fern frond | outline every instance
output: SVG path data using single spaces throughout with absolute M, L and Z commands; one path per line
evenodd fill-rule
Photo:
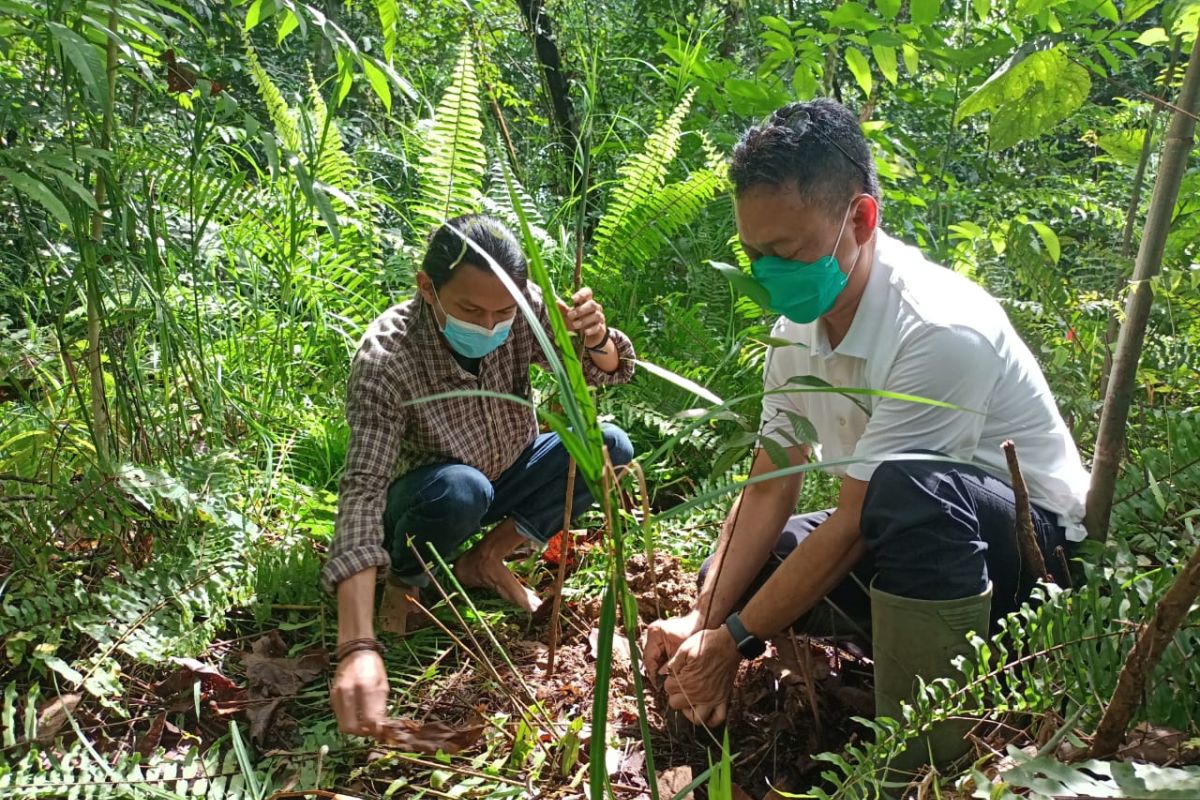
M 594 264 L 602 270 L 616 269 L 619 263 L 615 253 L 627 242 L 629 233 L 645 227 L 645 219 L 636 218 L 637 210 L 647 205 L 664 186 L 670 165 L 677 154 L 683 121 L 690 109 L 695 92 L 694 88 L 687 93 L 669 117 L 664 120 L 647 139 L 642 149 L 618 168 L 619 180 L 604 214 L 597 225 L 594 254 Z
M 622 221 L 619 237 L 608 240 L 603 250 L 598 249 L 595 262 L 601 273 L 619 273 L 624 265 L 632 264 L 640 267 L 650 262 L 670 237 L 692 221 L 708 204 L 724 186 L 723 176 L 705 169 L 694 172 L 683 181 L 670 184 L 647 196 L 644 201 L 627 213 Z
M 299 126 L 291 110 L 282 94 L 262 65 L 255 49 L 250 41 L 248 32 L 244 32 L 243 37 L 249 71 L 252 79 L 267 109 L 269 116 L 284 147 L 292 153 L 300 153 L 302 148 L 302 140 Z
M 420 190 L 415 212 L 415 223 L 419 237 L 424 237 L 444 221 L 460 214 L 477 212 L 481 204 L 483 178 L 487 168 L 485 150 L 482 139 L 483 131 L 479 82 L 475 67 L 475 57 L 469 37 L 464 37 L 450 82 L 436 110 L 420 162 Z
M 501 163 L 493 163 L 489 173 L 488 190 L 482 199 L 482 209 L 502 221 L 510 230 L 517 231 L 521 228 L 520 218 L 523 214 L 535 239 L 541 244 L 544 254 L 556 248 L 557 242 L 547 233 L 545 219 L 532 197 L 521 183 L 510 173 L 507 179 L 512 185 L 511 193 Z M 516 205 L 520 207 L 520 215 L 517 210 Z

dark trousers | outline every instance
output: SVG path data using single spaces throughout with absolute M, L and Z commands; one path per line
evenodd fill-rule
M 1022 579 L 1021 557 L 1015 534 L 1015 500 L 1011 486 L 979 468 L 930 460 L 898 460 L 881 463 L 869 483 L 861 518 L 861 531 L 868 551 L 846 579 L 795 624 L 796 630 L 817 635 L 862 634 L 870 629 L 869 587 L 874 579 L 876 588 L 898 596 L 929 600 L 951 600 L 981 593 L 992 581 L 992 626 L 1028 598 L 1033 582 Z M 784 528 L 768 560 L 739 605 L 743 605 L 760 589 L 782 561 L 832 512 L 823 511 L 792 517 Z M 1054 549 L 1069 546 L 1054 514 L 1033 506 L 1032 517 L 1037 542 L 1056 581 L 1063 586 L 1068 579 Z M 712 562 L 711 556 L 700 569 L 701 585 Z
M 429 584 L 424 565 L 414 554 L 409 540 L 424 557 L 431 546 L 448 562 L 461 545 L 484 526 L 495 524 L 511 517 L 520 533 L 542 545 L 562 528 L 569 456 L 557 434 L 549 433 L 540 435 L 494 483 L 476 468 L 459 463 L 436 464 L 418 468 L 398 478 L 389 488 L 384 520 L 385 534 L 384 545 L 391 557 L 391 574 L 396 580 L 414 587 Z M 616 466 L 628 464 L 634 451 L 626 434 L 618 427 L 604 424 L 601 430 L 611 459 Z M 594 503 L 585 481 L 578 477 L 574 486 L 572 517 L 577 518 Z

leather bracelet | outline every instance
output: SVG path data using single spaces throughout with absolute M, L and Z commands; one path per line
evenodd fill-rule
M 336 660 L 340 661 L 344 659 L 349 655 L 355 652 L 366 650 L 372 650 L 382 655 L 385 651 L 383 644 L 377 639 L 373 637 L 368 637 L 349 640 L 341 644 L 336 648 L 335 655 Z
M 588 352 L 601 354 L 605 352 L 605 348 L 612 340 L 610 329 L 606 326 L 605 331 L 605 335 L 601 342 L 597 345 L 592 347 L 584 347 Z

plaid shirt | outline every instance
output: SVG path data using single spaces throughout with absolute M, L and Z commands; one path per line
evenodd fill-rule
M 389 566 L 391 557 L 383 547 L 383 519 L 387 490 L 392 480 L 421 466 L 451 462 L 471 465 L 495 481 L 535 439 L 538 431 L 536 416 L 530 407 L 497 398 L 469 396 L 412 404 L 412 399 L 459 390 L 483 390 L 530 399 L 529 364 L 549 366 L 526 318 L 519 312 L 506 343 L 480 360 L 478 377 L 459 366 L 441 335 L 430 307 L 419 297 L 386 310 L 367 330 L 352 364 L 345 411 L 351 432 L 345 468 L 339 487 L 339 505 L 333 542 L 320 576 L 324 588 L 332 593 L 339 582 L 367 568 Z M 627 335 L 609 328 L 621 362 L 616 373 L 600 370 L 588 357 L 583 359 L 584 374 L 592 385 L 628 383 L 634 371 L 635 352 Z M 538 287 L 529 283 L 526 295 L 543 328 L 553 337 L 546 308 Z

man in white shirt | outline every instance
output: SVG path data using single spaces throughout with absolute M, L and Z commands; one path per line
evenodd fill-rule
M 949 660 L 967 651 L 967 631 L 985 632 L 1029 595 L 1015 538 L 1015 506 L 1001 443 L 1011 438 L 1017 446 L 1032 502 L 1036 537 L 1051 570 L 1063 581 L 1062 552 L 1085 536 L 1081 521 L 1089 478 L 1038 364 L 999 306 L 984 290 L 879 230 L 880 189 L 872 157 L 855 115 L 832 100 L 788 105 L 744 135 L 731 158 L 738 230 L 755 278 L 769 295 L 771 309 L 781 314 L 772 336 L 794 344 L 772 346 L 765 370 L 761 437 L 778 444 L 795 466 L 817 457 L 842 478 L 837 508 L 793 517 L 801 488 L 801 473 L 747 485 L 732 507 L 713 557 L 704 566 L 696 609 L 686 616 L 654 622 L 646 636 L 645 659 L 648 675 L 665 674 L 669 703 L 699 725 L 722 722 L 739 660 L 761 654 L 766 639 L 792 626 L 817 635 L 871 628 L 878 714 L 899 718 L 901 702 L 911 701 L 915 680 L 956 675 Z M 962 754 L 962 729 L 942 724 L 927 739 L 937 762 Z M 754 458 L 751 477 L 778 469 L 763 449 Z M 884 391 L 885 395 L 835 389 Z

